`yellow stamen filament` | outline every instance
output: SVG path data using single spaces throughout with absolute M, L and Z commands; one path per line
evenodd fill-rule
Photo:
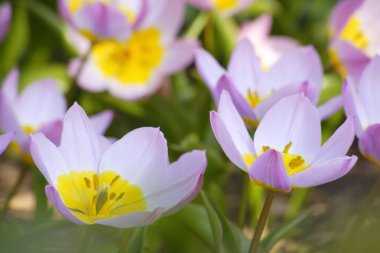
M 247 94 L 247 98 L 246 98 L 248 102 L 251 106 L 253 108 L 255 108 L 264 100 L 260 98 L 257 92 L 252 92 L 250 89 Z

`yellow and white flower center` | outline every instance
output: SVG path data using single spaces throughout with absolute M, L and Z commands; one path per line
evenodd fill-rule
M 92 171 L 71 171 L 70 173 L 59 176 L 56 188 L 64 203 L 71 211 L 73 215 L 82 221 L 91 224 L 97 220 L 110 218 L 138 211 L 143 211 L 147 210 L 147 204 L 142 190 L 138 186 L 130 184 L 127 180 L 123 180 L 120 175 L 112 171 L 107 171 L 100 174 L 99 175 Z
M 351 43 L 356 47 L 360 49 L 364 50 L 368 48 L 368 40 L 364 33 L 360 23 L 359 19 L 355 17 L 351 17 L 348 21 L 345 26 L 342 30 L 339 37 Z
M 292 145 L 292 142 L 289 142 L 286 146 L 282 152 L 278 151 L 281 153 L 282 157 L 286 170 L 287 174 L 290 176 L 300 172 L 308 168 L 309 166 L 301 155 L 288 153 Z M 265 152 L 269 149 L 272 149 L 268 146 L 264 146 L 262 152 L 257 156 L 255 156 L 251 154 L 247 154 L 243 155 L 243 159 L 247 166 L 250 167 L 257 158 L 259 156 Z
M 223 11 L 225 11 L 233 8 L 237 5 L 238 1 L 239 0 L 211 0 L 211 2 L 213 2 L 218 10 Z
M 164 55 L 164 48 L 161 42 L 161 37 L 160 33 L 157 29 L 152 28 L 142 31 L 136 31 L 124 44 L 116 41 L 106 41 L 95 44 L 93 51 L 95 62 L 104 75 L 113 78 L 122 83 L 129 85 L 139 86 L 144 85 L 151 77 L 154 71 L 162 62 Z
M 264 99 L 259 97 L 258 93 L 257 92 L 253 92 L 250 90 L 248 90 L 247 96 L 246 98 L 248 102 L 252 108 L 256 108 L 260 103 L 264 101 Z

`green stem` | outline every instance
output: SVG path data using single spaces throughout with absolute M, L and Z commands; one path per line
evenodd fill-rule
M 274 196 L 274 192 L 269 192 L 268 190 L 265 200 L 264 205 L 261 212 L 258 223 L 256 227 L 252 241 L 250 246 L 249 253 L 256 253 L 259 247 L 261 237 L 264 230 L 265 226 L 267 220 Z
M 129 242 L 131 238 L 130 233 L 131 232 L 127 229 L 124 229 L 122 234 L 120 242 L 119 253 L 126 253 L 126 250 Z
M 348 229 L 343 238 L 341 247 L 340 248 L 339 252 L 347 252 L 350 247 L 352 246 L 357 234 L 360 230 L 362 225 L 366 218 L 375 200 L 378 196 L 380 193 L 380 174 L 377 179 L 365 201 L 364 204 L 361 209 L 359 214 L 351 225 Z
M 248 201 L 249 193 L 248 195 L 249 187 L 249 183 L 250 181 L 248 176 L 244 175 L 243 185 L 242 190 L 241 201 L 239 209 L 238 220 L 237 224 L 240 229 L 241 229 L 244 227 L 246 214 L 248 205 Z
M 3 216 L 5 216 L 9 209 L 12 198 L 16 195 L 20 188 L 22 184 L 28 173 L 29 169 L 25 168 L 22 168 L 20 173 L 19 174 L 16 182 L 10 193 L 5 201 L 5 203 L 3 211 Z
M 186 38 L 197 39 L 200 35 L 204 29 L 209 19 L 210 15 L 208 12 L 200 12 L 191 25 L 185 32 L 184 35 Z

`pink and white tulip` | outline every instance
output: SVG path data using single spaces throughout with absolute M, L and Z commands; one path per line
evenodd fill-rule
M 67 112 L 64 119 L 61 143 L 58 147 L 42 134 L 36 134 L 31 136 L 31 154 L 36 164 L 47 180 L 49 184 L 46 188 L 46 194 L 50 201 L 61 214 L 71 221 L 80 224 L 100 224 L 123 228 L 145 226 L 155 222 L 160 216 L 173 212 L 192 200 L 201 188 L 206 165 L 206 159 L 205 152 L 196 150 L 185 154 L 172 164 L 169 164 L 167 144 L 165 138 L 158 128 L 140 128 L 132 131 L 119 140 L 112 144 L 101 141 L 85 112 L 78 104 L 74 104 Z
M 94 5 L 127 14 L 136 18 L 129 20 L 126 16 L 125 21 L 129 28 L 122 28 L 122 22 L 113 21 L 117 26 L 106 25 L 109 20 L 90 11 L 80 18 L 94 25 L 88 25 L 95 34 L 110 34 L 110 36 L 103 35 L 102 39 L 94 40 L 90 51 L 91 42 L 83 37 L 79 39 L 77 35 L 75 41 L 82 40 L 78 49 L 84 54 L 90 52 L 85 62 L 76 62 L 71 72 L 75 77 L 78 73 L 77 81 L 82 88 L 94 92 L 109 91 L 112 95 L 129 100 L 134 100 L 146 97 L 158 90 L 165 77 L 181 70 L 193 62 L 194 50 L 198 45 L 196 41 L 176 38 L 183 21 L 185 5 L 184 0 L 163 0 L 159 1 L 153 0 L 144 1 L 139 0 L 131 1 L 96 1 L 92 3 L 83 4 L 83 8 Z M 102 33 L 96 31 L 97 23 L 101 23 L 107 28 L 112 28 L 112 32 Z M 119 16 L 109 14 L 107 18 L 111 19 Z M 77 67 L 84 64 L 82 69 Z
M 320 60 L 318 54 L 312 46 L 301 47 L 286 53 L 266 72 L 262 72 L 259 59 L 256 55 L 253 46 L 249 40 L 245 39 L 240 41 L 232 56 L 229 64 L 227 70 L 221 67 L 213 57 L 207 52 L 201 49 L 196 52 L 196 66 L 201 76 L 211 91 L 216 102 L 218 102 L 220 95 L 223 90 L 227 90 L 230 94 L 240 114 L 252 125 L 256 125 L 270 108 L 283 97 L 302 92 L 311 100 L 313 104 L 317 104 L 320 94 L 322 84 L 323 72 Z M 335 110 L 340 108 L 339 103 L 331 103 Z M 335 111 L 327 109 L 323 111 Z M 324 119 L 327 115 L 322 115 Z
M 242 25 L 239 36 L 239 41 L 244 39 L 248 39 L 253 45 L 255 49 L 255 52 L 259 60 L 260 66 L 263 71 L 268 70 L 284 55 L 289 52 L 295 49 L 300 47 L 299 43 L 295 40 L 291 38 L 284 36 L 271 36 L 270 33 L 272 25 L 272 16 L 269 14 L 264 14 L 251 21 L 246 23 Z
M 356 134 L 359 139 L 359 147 L 361 152 L 367 159 L 380 165 L 380 106 L 379 102 L 380 96 L 380 56 L 375 56 L 374 58 L 367 66 L 364 70 L 359 82 L 355 82 L 352 78 L 346 78 L 343 88 L 343 96 L 346 115 L 355 117 L 355 126 Z
M 375 55 L 380 53 L 380 27 L 378 24 L 380 20 L 380 6 L 377 0 L 345 0 L 338 3 L 332 14 L 330 21 L 330 27 L 332 35 L 331 50 L 332 54 L 332 63 L 344 78 L 349 75 L 356 81 L 358 81 L 364 68 Z
M 216 10 L 220 12 L 224 15 L 227 16 L 231 16 L 243 10 L 251 5 L 254 1 L 255 0 L 188 0 L 189 3 L 195 7 L 204 10 Z
M 212 128 L 216 138 L 227 156 L 234 164 L 249 174 L 253 182 L 264 186 L 273 191 L 289 192 L 294 187 L 312 187 L 333 181 L 343 176 L 351 170 L 357 160 L 355 156 L 345 156 L 354 139 L 353 117 L 351 117 L 336 131 L 328 141 L 321 146 L 321 125 L 320 116 L 316 107 L 302 94 L 292 95 L 281 100 L 269 110 L 260 123 L 252 140 L 241 117 L 236 109 L 228 92 L 223 91 L 220 100 L 218 111 L 210 114 Z
M 12 8 L 10 4 L 9 3 L 5 3 L 0 5 L 0 42 L 4 39 L 8 32 L 12 16 Z

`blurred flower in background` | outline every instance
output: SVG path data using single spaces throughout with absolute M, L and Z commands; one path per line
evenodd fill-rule
M 380 96 L 380 56 L 376 56 L 367 66 L 363 72 L 359 82 L 356 82 L 350 78 L 346 79 L 343 89 L 344 106 L 347 116 L 355 116 L 355 124 L 356 134 L 359 139 L 359 148 L 364 157 L 380 166 L 380 144 L 379 140 L 380 134 L 380 108 L 379 104 Z
M 78 36 L 74 42 L 80 46 L 80 50 L 85 55 L 81 62 L 76 61 L 71 71 L 82 88 L 96 92 L 107 90 L 115 96 L 130 100 L 139 99 L 150 95 L 158 89 L 165 77 L 178 71 L 190 64 L 193 58 L 193 52 L 197 45 L 194 40 L 177 39 L 176 36 L 183 22 L 185 4 L 184 0 L 166 0 L 158 1 L 152 0 L 146 1 L 114 1 L 110 2 L 98 1 L 81 4 L 82 9 L 74 13 L 79 17 L 66 19 L 72 26 L 77 28 L 88 41 L 86 50 L 83 46 L 83 42 L 77 43 Z M 62 11 L 64 15 L 70 10 L 70 2 L 61 1 L 61 6 L 66 6 Z M 116 20 L 118 16 L 123 16 L 123 22 Z M 102 10 L 92 12 L 93 8 Z M 83 22 L 85 28 L 80 27 Z M 73 21 L 83 21 L 82 23 Z
M 333 181 L 343 176 L 351 170 L 357 160 L 356 156 L 349 157 L 345 155 L 352 144 L 354 137 L 353 118 L 348 118 L 344 124 L 336 131 L 326 143 L 321 146 L 321 126 L 320 117 L 317 109 L 309 100 L 301 94 L 296 94 L 282 99 L 271 108 L 261 121 L 255 133 L 253 142 L 242 120 L 233 104 L 228 92 L 223 90 L 217 112 L 211 112 L 210 116 L 212 128 L 216 138 L 229 159 L 237 166 L 250 174 L 251 180 L 255 183 L 262 185 L 273 191 L 281 191 L 286 192 L 291 191 L 292 187 L 312 187 Z
M 343 77 L 350 75 L 356 82 L 360 78 L 362 71 L 369 62 L 376 54 L 380 54 L 380 31 L 379 20 L 380 6 L 378 0 L 345 0 L 338 3 L 330 19 L 330 27 L 332 35 L 331 52 L 332 64 Z
M 31 153 L 35 162 L 47 180 L 49 184 L 46 188 L 46 194 L 53 205 L 68 219 L 78 224 L 100 224 L 123 228 L 149 225 L 163 215 L 176 210 L 192 200 L 201 188 L 203 181 L 203 176 L 206 166 L 205 151 L 192 151 L 181 156 L 178 161 L 169 164 L 166 140 L 158 128 L 139 128 L 129 133 L 119 140 L 112 144 L 101 140 L 84 111 L 78 104 L 74 104 L 68 111 L 64 119 L 61 144 L 57 147 L 42 134 L 32 135 Z
M 8 133 L 1 135 L 0 136 L 0 156 L 3 153 L 8 146 L 12 139 L 14 135 L 14 133 L 12 132 L 8 132 Z
M 299 43 L 294 39 L 284 36 L 271 36 L 270 33 L 272 25 L 273 17 L 269 14 L 264 14 L 251 21 L 243 24 L 240 31 L 239 37 L 239 41 L 240 41 L 246 38 L 252 43 L 259 61 L 261 69 L 264 72 L 268 70 L 285 54 L 299 47 L 300 47 Z
M 243 10 L 249 6 L 255 1 L 253 0 L 188 0 L 189 3 L 195 7 L 199 8 L 203 10 L 214 10 L 214 9 L 221 12 L 226 16 L 230 16 L 235 14 Z
M 0 5 L 0 42 L 4 39 L 8 32 L 12 15 L 12 8 L 10 4 L 9 3 L 5 3 Z
M 201 49 L 196 52 L 196 65 L 199 72 L 205 82 L 211 91 L 216 101 L 218 101 L 222 90 L 228 90 L 239 112 L 245 119 L 249 123 L 255 126 L 270 108 L 272 106 L 283 97 L 300 92 L 302 91 L 315 105 L 318 101 L 322 84 L 323 71 L 319 56 L 312 46 L 304 47 L 300 47 L 284 54 L 268 71 L 262 72 L 260 65 L 260 60 L 255 53 L 252 43 L 249 40 L 245 39 L 239 42 L 231 58 L 227 71 L 223 69 L 209 53 Z

